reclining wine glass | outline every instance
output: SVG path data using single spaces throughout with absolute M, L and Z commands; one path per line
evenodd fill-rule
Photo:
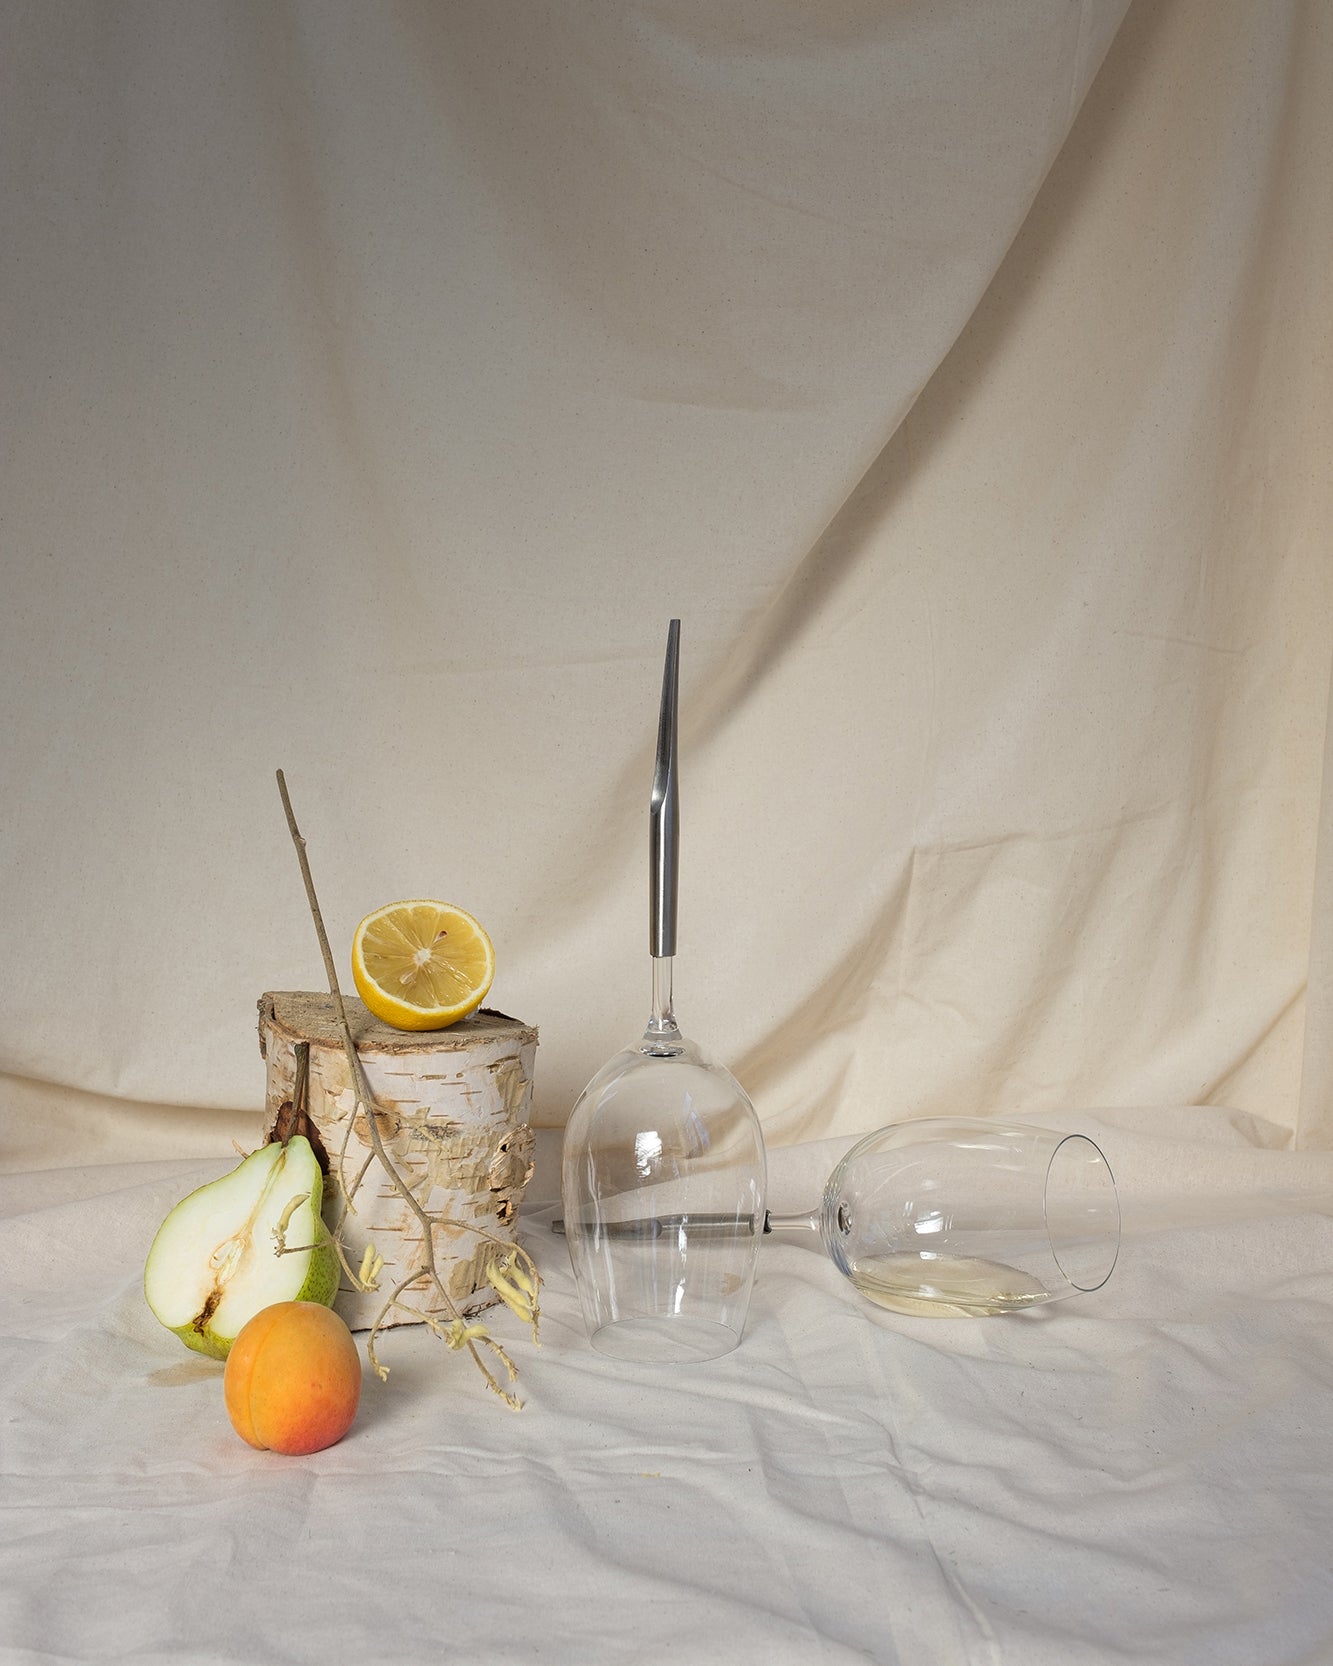
M 652 960 L 652 1010 L 643 1038 L 613 1057 L 589 1082 L 567 1122 L 562 1161 L 563 1220 L 585 1322 L 595 1349 L 619 1358 L 652 1363 L 708 1360 L 734 1349 L 744 1329 L 764 1212 L 765 1156 L 759 1121 L 747 1096 L 730 1072 L 681 1034 L 673 1012 L 672 969 L 676 945 L 678 840 L 677 747 L 679 620 L 669 624 L 650 812 L 650 949 Z
M 765 1217 L 765 1232 L 817 1234 L 830 1258 L 862 1294 L 882 1307 L 914 1316 L 983 1316 L 1010 1313 L 1103 1287 L 1115 1266 L 1120 1242 L 1120 1214 L 1116 1184 L 1108 1161 L 1087 1136 L 980 1119 L 923 1119 L 889 1125 L 863 1138 L 835 1165 L 818 1207 L 806 1213 Z

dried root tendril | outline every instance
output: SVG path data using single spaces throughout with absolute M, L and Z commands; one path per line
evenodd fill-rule
M 378 1277 L 384 1266 L 384 1260 L 372 1244 L 367 1244 L 358 1273 L 359 1288 L 364 1292 L 371 1292 L 378 1289 Z
M 510 1310 L 531 1327 L 533 1343 L 538 1344 L 540 1277 L 530 1255 L 516 1243 L 488 1265 L 487 1278 L 491 1287 Z

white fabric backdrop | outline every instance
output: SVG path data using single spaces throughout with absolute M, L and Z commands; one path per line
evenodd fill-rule
M 1329 1143 L 1328 1015 L 1305 1010 L 1330 651 L 1328 314 L 1330 13 L 1319 4 L 1178 0 L 1126 10 L 1122 1 L 714 6 L 57 3 L 6 7 L 4 815 L 0 1050 L 12 1165 L 223 1149 L 263 1096 L 252 1009 L 262 988 L 319 986 L 320 965 L 272 780 L 286 768 L 333 933 L 344 950 L 360 913 L 398 895 L 441 894 L 478 912 L 498 942 L 495 1003 L 541 1026 L 536 1116 L 557 1125 L 590 1071 L 643 1021 L 646 795 L 664 622 L 684 618 L 682 1022 L 746 1080 L 775 1143 L 948 1109 L 1027 1114 L 1075 1104 L 1225 1103 Z

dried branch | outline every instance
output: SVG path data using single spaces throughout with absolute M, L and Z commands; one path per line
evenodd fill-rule
M 438 1272 L 433 1235 L 438 1224 L 476 1232 L 487 1241 L 500 1244 L 492 1235 L 467 1223 L 434 1221 L 424 1209 L 388 1154 L 379 1129 L 380 1113 L 353 1038 L 309 864 L 305 840 L 299 831 L 282 769 L 277 770 L 277 781 L 289 830 L 297 852 L 306 894 L 319 942 L 356 1100 L 338 1157 L 338 1176 L 346 1208 L 353 1208 L 352 1198 L 373 1159 L 378 1161 L 390 1183 L 421 1226 L 422 1262 L 390 1292 L 366 1339 L 369 1364 L 383 1380 L 389 1371 L 379 1360 L 374 1343 L 392 1311 L 404 1306 L 400 1298 L 407 1287 L 425 1277 L 433 1287 L 451 1321 L 445 1326 L 436 1316 L 413 1312 L 454 1349 L 466 1347 L 490 1387 L 515 1410 L 522 1402 L 502 1387 L 478 1351 L 477 1343 L 486 1344 L 503 1362 L 510 1382 L 518 1375 L 506 1352 L 480 1324 L 467 1324 Z M 503 1243 L 504 1259 L 490 1262 L 486 1276 L 503 1302 L 521 1313 L 525 1296 L 529 1302 L 534 1339 L 537 1331 L 537 1294 L 541 1280 L 531 1256 L 517 1244 Z M 348 1131 L 358 1109 L 364 1112 L 372 1150 L 349 1191 L 343 1183 Z M 518 1271 L 519 1304 L 512 1297 Z M 345 1269 L 350 1270 L 340 1248 L 339 1254 Z

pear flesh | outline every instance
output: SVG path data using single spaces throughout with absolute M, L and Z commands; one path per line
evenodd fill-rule
M 239 1331 L 254 1314 L 275 1303 L 296 1300 L 332 1305 L 338 1283 L 338 1263 L 320 1216 L 324 1175 L 307 1138 L 298 1136 L 259 1148 L 228 1174 L 194 1191 L 173 1208 L 156 1234 L 145 1265 L 145 1296 L 154 1315 L 193 1351 L 224 1360 Z M 278 1228 L 290 1253 L 279 1253 Z

